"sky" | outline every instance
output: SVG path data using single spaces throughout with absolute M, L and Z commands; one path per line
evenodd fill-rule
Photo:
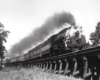
M 90 33 L 94 31 L 95 29 L 96 24 L 100 21 L 100 0 L 0 0 L 0 22 L 5 25 L 5 29 L 10 31 L 9 37 L 7 39 L 7 43 L 5 43 L 6 49 L 9 51 L 14 44 L 20 42 L 20 40 L 24 38 L 24 37 L 28 35 L 34 30 L 42 25 L 48 17 L 52 16 L 54 13 L 58 13 L 63 11 L 68 12 L 69 12 L 75 17 L 76 23 L 82 26 L 83 27 L 83 31 L 88 41 Z

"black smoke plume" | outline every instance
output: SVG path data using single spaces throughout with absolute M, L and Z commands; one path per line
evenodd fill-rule
M 23 52 L 24 51 L 30 48 L 34 45 L 35 45 L 40 42 L 42 41 L 49 35 L 54 31 L 59 28 L 61 28 L 61 24 L 62 26 L 65 22 L 66 23 L 73 25 L 75 24 L 75 20 L 72 14 L 70 13 L 64 12 L 60 12 L 62 13 L 56 13 L 51 17 L 49 17 L 43 25 L 39 28 L 34 31 L 28 36 L 22 39 L 20 42 L 13 45 L 10 51 L 10 57 L 13 57 L 17 55 L 21 55 Z

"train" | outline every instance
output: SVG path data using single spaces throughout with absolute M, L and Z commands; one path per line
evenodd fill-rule
M 83 36 L 82 34 L 80 39 L 78 36 L 80 35 L 79 31 L 77 31 L 73 34 L 75 34 L 75 36 L 70 36 L 70 39 L 68 36 L 70 34 L 71 28 L 72 27 L 79 28 L 82 26 L 71 26 L 67 28 L 65 28 L 58 33 L 54 35 L 53 35 L 42 43 L 38 45 L 32 49 L 30 50 L 25 54 L 21 56 L 16 57 L 9 59 L 10 62 L 13 63 L 11 62 L 25 61 L 33 59 L 45 58 L 53 56 L 62 54 L 67 53 L 74 51 L 76 50 L 74 49 L 79 49 L 81 50 L 85 45 L 86 47 L 86 42 L 84 34 Z M 69 31 L 69 34 L 68 33 Z M 66 34 L 67 32 L 67 35 Z
M 68 27 L 63 29 L 58 33 L 53 35 L 46 40 L 27 52 L 26 54 L 9 59 L 6 60 L 4 64 L 6 65 L 4 66 L 9 66 L 9 67 L 13 66 L 18 67 L 18 66 L 30 68 L 31 66 L 36 65 L 41 68 L 49 69 L 46 71 L 54 73 L 63 73 L 65 75 L 70 75 L 68 74 L 75 76 L 77 75 L 77 77 L 85 78 L 85 80 L 90 80 L 90 79 L 92 75 L 93 80 L 99 80 L 100 78 L 98 76 L 100 75 L 100 71 L 99 67 L 100 67 L 99 63 L 100 59 L 100 54 L 99 56 L 100 49 L 99 45 L 94 46 L 89 44 L 86 40 L 85 35 L 84 35 L 82 30 L 82 26 L 76 26 L 78 25 L 72 26 L 71 25 Z M 96 71 L 97 75 L 94 74 Z

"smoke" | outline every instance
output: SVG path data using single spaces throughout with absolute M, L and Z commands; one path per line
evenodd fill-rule
M 14 44 L 10 50 L 10 55 L 8 56 L 13 57 L 17 55 L 20 55 L 26 50 L 30 48 L 34 45 L 35 45 L 40 42 L 43 41 L 47 36 L 48 38 L 48 34 L 49 35 L 55 31 L 56 29 L 61 28 L 62 25 L 66 23 L 71 24 L 69 25 L 74 25 L 75 24 L 75 20 L 72 14 L 70 13 L 64 12 L 60 12 L 62 13 L 56 13 L 51 17 L 49 17 L 43 25 L 39 28 L 34 31 L 28 36 L 24 38 L 18 43 Z

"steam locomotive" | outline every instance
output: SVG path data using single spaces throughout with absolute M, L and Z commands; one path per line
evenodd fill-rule
M 87 43 L 86 42 L 85 37 L 82 33 L 81 35 L 82 32 L 79 32 L 83 29 L 82 28 L 81 26 L 71 26 L 67 28 L 65 28 L 58 33 L 52 36 L 45 41 L 34 48 L 30 50 L 25 54 L 21 56 L 15 57 L 6 61 L 10 62 L 8 63 L 12 63 L 24 61 L 34 60 L 38 59 L 45 58 L 58 55 L 71 52 L 78 50 L 84 49 Z M 70 32 L 74 30 L 72 29 L 77 30 L 71 33 Z

